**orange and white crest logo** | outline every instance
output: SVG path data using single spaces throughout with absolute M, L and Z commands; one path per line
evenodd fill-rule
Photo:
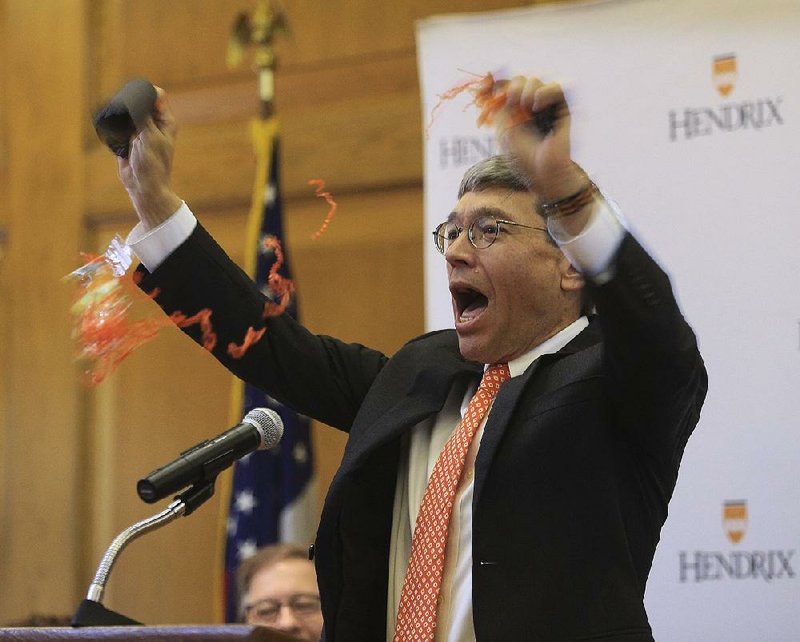
M 739 543 L 743 538 L 747 529 L 747 508 L 745 500 L 737 500 L 733 501 L 725 501 L 723 508 L 723 526 L 726 534 L 730 541 L 735 544 Z
M 735 54 L 725 54 L 727 55 L 718 56 L 713 59 L 713 66 L 712 75 L 715 86 L 721 96 L 726 97 L 733 91 L 737 77 L 737 63 Z

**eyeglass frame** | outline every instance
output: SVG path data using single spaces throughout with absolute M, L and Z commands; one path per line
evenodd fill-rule
M 241 610 L 246 620 L 251 612 L 255 611 L 257 608 L 266 604 L 270 604 L 275 606 L 274 615 L 270 618 L 258 617 L 256 612 L 256 621 L 268 624 L 272 624 L 277 621 L 279 615 L 283 607 L 287 606 L 297 615 L 304 618 L 309 617 L 321 612 L 320 596 L 312 593 L 296 593 L 283 600 L 268 598 L 262 599 L 252 604 L 246 606 Z M 313 610 L 306 611 L 302 609 L 298 609 L 295 602 L 299 599 L 309 599 L 315 602 Z
M 491 247 L 500 235 L 501 228 L 500 225 L 509 225 L 542 231 L 549 233 L 548 229 L 543 227 L 526 225 L 521 223 L 504 219 L 500 219 L 490 214 L 484 214 L 473 220 L 467 228 L 467 236 L 470 243 L 474 248 L 479 250 Z M 497 231 L 495 236 L 489 244 L 484 247 L 479 247 L 474 240 L 474 229 L 477 222 L 488 218 L 493 220 L 497 226 Z M 458 231 L 458 236 L 450 242 L 450 245 L 458 239 L 465 228 L 459 226 L 453 221 L 444 221 L 438 224 L 432 233 L 434 238 L 434 243 L 437 250 L 440 254 L 445 255 L 447 249 L 444 245 L 445 238 L 442 234 L 442 245 L 441 248 L 437 240 L 440 238 L 439 231 L 445 226 L 451 223 L 455 226 Z

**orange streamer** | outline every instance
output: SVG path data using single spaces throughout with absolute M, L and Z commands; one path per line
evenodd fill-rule
M 134 284 L 135 277 L 116 277 L 101 257 L 91 258 L 88 265 L 96 266 L 82 278 L 71 310 L 75 318 L 73 334 L 78 344 L 78 358 L 87 361 L 89 366 L 84 375 L 89 385 L 96 385 L 110 375 L 133 350 L 155 338 L 161 328 L 168 324 L 168 320 L 161 318 L 146 318 L 133 321 L 129 319 L 134 297 L 141 295 Z
M 190 317 L 178 310 L 167 316 L 147 317 L 137 320 L 129 319 L 135 298 L 156 298 L 161 291 L 157 288 L 144 293 L 137 287 L 142 281 L 142 274 L 138 272 L 116 277 L 104 258 L 82 254 L 86 261 L 72 309 L 75 318 L 73 334 L 77 341 L 79 351 L 78 358 L 89 363 L 84 375 L 88 385 L 97 385 L 116 370 L 123 361 L 137 348 L 155 338 L 162 328 L 174 323 L 179 328 L 200 325 L 202 347 L 212 352 L 219 341 L 211 320 L 213 312 L 206 307 Z M 281 245 L 276 237 L 266 237 L 264 247 L 273 251 L 276 259 L 270 269 L 268 285 L 277 301 L 265 303 L 264 318 L 283 313 L 290 301 L 294 290 L 293 282 L 277 273 L 284 261 Z M 227 345 L 227 353 L 234 358 L 241 358 L 251 346 L 257 343 L 266 331 L 266 327 L 259 330 L 249 327 L 241 345 L 232 342 Z
M 203 308 L 193 316 L 189 317 L 179 311 L 175 311 L 168 317 L 178 328 L 183 328 L 198 324 L 200 325 L 202 336 L 202 345 L 209 352 L 213 350 L 217 342 L 217 336 L 213 329 L 211 322 L 212 311 L 208 308 Z
M 325 219 L 321 227 L 310 237 L 314 240 L 318 240 L 327 228 L 335 213 L 337 208 L 337 204 L 334 200 L 329 192 L 323 191 L 325 184 L 324 180 L 320 179 L 313 179 L 308 181 L 308 185 L 316 185 L 316 197 L 324 198 L 330 207 Z
M 425 129 L 425 136 L 427 138 L 435 120 L 438 116 L 438 113 L 441 109 L 446 101 L 452 100 L 466 91 L 470 91 L 474 92 L 479 91 L 486 81 L 487 76 L 491 79 L 491 73 L 487 75 L 475 78 L 457 85 L 438 95 L 439 100 L 432 109 L 428 124 Z M 468 107 L 475 102 L 473 101 Z
M 242 344 L 238 345 L 232 342 L 228 344 L 227 352 L 232 358 L 241 359 L 249 348 L 260 340 L 266 331 L 266 327 L 256 331 L 252 326 L 248 328 L 246 335 Z
M 277 301 L 267 301 L 264 306 L 263 317 L 266 318 L 279 315 L 283 313 L 290 302 L 291 296 L 294 291 L 294 285 L 292 281 L 277 273 L 284 261 L 284 257 L 280 240 L 273 236 L 269 235 L 264 238 L 263 245 L 264 249 L 273 251 L 275 255 L 276 259 L 270 269 L 267 281 L 269 290 Z
M 499 111 L 506 104 L 507 90 L 502 86 L 498 87 L 492 73 L 488 72 L 484 75 L 457 85 L 443 93 L 438 95 L 439 100 L 432 110 L 429 122 L 425 129 L 426 139 L 439 111 L 445 101 L 453 99 L 465 92 L 472 94 L 473 100 L 467 107 L 474 105 L 481 110 L 476 122 L 478 126 L 492 126 Z M 518 106 L 510 116 L 509 128 L 518 125 L 531 119 L 531 115 Z
M 144 292 L 145 295 L 151 299 L 154 300 L 159 296 L 161 292 L 160 288 L 156 287 L 148 292 Z M 137 271 L 132 273 L 132 282 L 138 287 L 143 279 L 143 274 Z
M 201 344 L 207 351 L 213 351 L 219 341 L 211 320 L 213 314 L 211 308 L 203 308 L 191 317 L 178 310 L 168 316 L 150 317 L 132 321 L 129 313 L 135 297 L 155 299 L 161 293 L 157 287 L 144 295 L 138 287 L 142 280 L 142 273 L 134 272 L 130 275 L 116 276 L 103 257 L 82 255 L 87 262 L 82 271 L 72 312 L 75 317 L 74 333 L 79 347 L 79 358 L 88 361 L 89 367 L 85 373 L 89 385 L 96 385 L 110 375 L 133 350 L 156 337 L 160 329 L 172 323 L 181 329 L 199 324 L 201 332 Z M 264 319 L 284 313 L 295 290 L 293 282 L 278 273 L 285 260 L 280 240 L 268 235 L 263 242 L 264 249 L 273 251 L 275 258 L 267 278 L 267 285 L 274 300 L 265 302 L 263 313 Z M 226 352 L 233 358 L 242 358 L 249 348 L 258 343 L 266 332 L 266 327 L 259 330 L 249 327 L 241 344 L 230 342 Z M 328 192 L 323 192 L 323 181 L 313 181 L 319 185 L 318 194 L 331 204 L 331 209 L 317 237 L 325 230 L 337 206 Z

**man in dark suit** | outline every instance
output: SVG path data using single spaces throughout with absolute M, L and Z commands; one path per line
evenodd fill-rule
M 454 209 L 433 235 L 447 265 L 456 329 L 431 333 L 410 341 L 391 358 L 366 347 L 312 334 L 286 315 L 264 318 L 264 298 L 248 277 L 233 264 L 169 187 L 175 124 L 165 104 L 133 143 L 129 160 L 120 161 L 120 174 L 141 220 L 129 239 L 142 263 L 143 289 L 159 288 L 158 302 L 168 313 L 212 309 L 217 342 L 212 352 L 226 367 L 291 407 L 350 434 L 343 460 L 329 490 L 316 539 L 316 562 L 327 640 L 653 640 L 643 603 L 645 585 L 687 440 L 697 421 L 708 383 L 693 333 L 678 310 L 667 277 L 623 226 L 613 210 L 570 156 L 570 114 L 560 86 L 522 77 L 488 87 L 500 137 L 510 155 L 486 159 L 465 174 Z M 249 327 L 267 331 L 240 359 L 229 356 L 226 345 L 241 342 Z M 186 332 L 201 342 L 197 327 Z M 598 314 L 588 314 L 592 297 Z

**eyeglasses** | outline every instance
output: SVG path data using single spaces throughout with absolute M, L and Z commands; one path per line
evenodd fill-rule
M 265 599 L 245 607 L 244 612 L 246 619 L 252 623 L 273 624 L 277 619 L 282 607 L 287 606 L 299 617 L 307 617 L 318 614 L 320 610 L 320 599 L 318 595 L 308 594 L 294 594 L 283 600 Z
M 484 215 L 474 220 L 467 229 L 469 242 L 477 249 L 485 249 L 491 246 L 496 240 L 500 233 L 502 225 L 510 225 L 547 232 L 547 228 L 526 225 L 512 221 L 497 218 L 490 215 Z M 457 240 L 464 228 L 459 227 L 454 221 L 447 221 L 438 225 L 433 232 L 434 242 L 437 250 L 444 255 L 448 248 Z

